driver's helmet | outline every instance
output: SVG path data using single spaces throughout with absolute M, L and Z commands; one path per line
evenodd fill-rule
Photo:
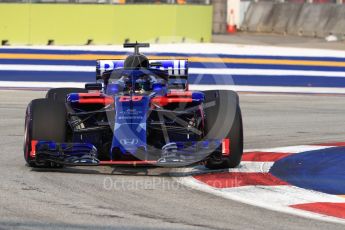
M 148 58 L 144 55 L 140 54 L 132 54 L 127 57 L 124 62 L 124 68 L 149 68 L 149 62 Z
M 148 75 L 144 75 L 142 76 L 138 79 L 136 81 L 136 88 L 138 88 L 138 90 L 143 91 L 150 91 L 152 87 L 151 77 Z
M 121 77 L 118 82 L 122 87 L 125 90 L 131 90 L 132 88 L 132 82 L 130 77 L 125 75 L 121 76 Z
M 152 87 L 152 77 L 149 77 L 151 76 L 145 74 L 137 79 L 134 84 L 135 85 L 134 88 L 135 91 L 150 91 Z M 129 76 L 125 75 L 122 75 L 118 82 L 122 86 L 125 91 L 129 91 L 133 89 L 132 80 Z

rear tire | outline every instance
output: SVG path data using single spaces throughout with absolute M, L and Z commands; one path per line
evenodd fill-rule
M 46 165 L 37 165 L 30 156 L 31 148 L 31 141 L 34 140 L 52 141 L 59 142 L 66 142 L 66 111 L 65 104 L 62 102 L 45 99 L 36 99 L 31 101 L 26 110 L 25 127 L 24 150 L 24 157 L 26 161 L 30 167 L 55 167 L 57 166 L 52 164 Z
M 212 169 L 232 168 L 237 166 L 240 164 L 243 152 L 243 128 L 241 110 L 239 104 L 239 98 L 236 92 L 224 90 L 214 90 L 210 91 L 205 91 L 205 131 L 206 139 L 219 139 L 230 138 L 230 156 L 222 156 L 221 152 L 221 148 L 216 150 L 215 155 L 219 156 L 217 159 L 211 156 L 209 160 L 206 163 L 206 167 Z
M 85 93 L 89 92 L 85 89 L 81 88 L 54 88 L 47 91 L 46 98 L 52 100 L 58 101 L 61 102 L 65 102 L 66 100 L 67 95 L 71 93 Z

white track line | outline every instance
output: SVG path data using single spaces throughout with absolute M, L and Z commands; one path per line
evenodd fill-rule
M 190 74 L 201 74 L 224 75 L 243 75 L 262 76 L 260 75 L 267 76 L 302 76 L 327 77 L 345 77 L 345 72 L 325 71 L 309 71 L 293 70 L 261 69 L 252 69 L 230 68 L 207 68 L 207 66 L 204 67 L 206 68 L 190 68 L 189 71 Z M 0 68 L 1 70 L 1 65 Z
M 7 88 L 29 88 L 27 89 L 42 88 L 46 89 L 49 88 L 70 87 L 75 87 L 84 88 L 86 82 L 47 82 L 27 81 L 0 81 L 0 87 Z
M 242 161 L 240 166 L 236 167 L 238 168 L 234 168 L 227 170 L 230 172 L 242 172 L 263 173 L 268 173 L 271 167 L 273 166 L 274 162 L 262 162 L 246 161 Z M 198 174 L 208 173 L 211 171 L 209 170 L 203 166 L 195 166 L 197 167 L 190 168 L 189 174 L 190 173 L 191 175 Z M 212 172 L 226 172 L 223 170 L 212 170 Z
M 209 90 L 233 90 L 239 92 L 252 92 L 275 93 L 300 93 L 321 94 L 345 94 L 345 88 L 341 88 L 321 87 L 293 87 L 271 86 L 248 86 L 226 85 L 190 85 L 190 89 L 193 90 L 202 90 L 200 91 Z
M 189 71 L 190 74 L 201 74 L 224 75 L 241 75 L 248 76 L 246 75 L 263 76 L 299 76 L 322 77 L 338 77 L 345 78 L 345 72 L 329 71 L 313 71 L 291 70 L 263 69 L 253 69 L 231 68 L 208 68 L 206 65 L 205 68 L 190 68 Z M 42 72 L 40 71 L 55 72 L 96 72 L 96 66 L 89 66 L 67 65 L 42 65 L 20 64 L 0 64 L 0 71 L 17 71 L 21 72 L 30 71 L 35 71 Z
M 297 204 L 310 203 L 319 202 L 323 202 L 344 203 L 345 199 L 338 196 L 305 189 L 294 186 L 287 186 L 283 185 L 277 186 L 245 186 L 241 187 L 231 188 L 222 189 L 222 191 L 233 194 L 235 196 L 240 196 L 245 197 L 249 202 L 256 203 L 261 202 L 265 204 L 269 203 L 283 206 L 287 206 Z
M 142 52 L 153 53 L 179 53 L 200 55 L 201 54 L 211 54 L 217 56 L 218 54 L 241 55 L 250 55 L 277 56 L 285 56 L 308 57 L 336 57 L 345 58 L 345 52 L 343 51 L 322 49 L 298 48 L 270 46 L 230 44 L 210 43 L 177 43 L 173 44 L 151 44 L 150 49 L 142 49 Z M 117 51 L 121 52 L 125 51 L 132 52 L 132 49 L 124 49 L 122 45 L 110 45 L 105 46 L 20 46 L 0 47 L 0 53 L 2 49 L 28 49 L 33 50 L 37 49 L 50 50 L 63 50 L 96 51 Z
M 39 71 L 57 72 L 55 71 L 62 72 L 96 72 L 96 67 L 94 66 L 87 66 L 67 65 L 40 65 L 20 64 L 0 64 L 0 71 L 25 71 L 23 72 L 30 71 L 36 71 L 41 72 Z

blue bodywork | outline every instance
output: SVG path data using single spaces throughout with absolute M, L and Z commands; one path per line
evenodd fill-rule
M 125 100 L 121 101 L 121 96 L 115 96 L 115 106 L 116 112 L 114 130 L 114 134 L 112 142 L 111 150 L 117 148 L 123 153 L 130 152 L 128 153 L 135 154 L 136 150 L 140 147 L 146 151 L 147 138 L 146 133 L 146 128 L 147 114 L 149 110 L 149 102 L 150 98 L 148 96 L 144 96 L 136 97 L 141 100 Z
M 68 109 L 68 123 L 71 129 L 70 143 L 56 143 L 52 141 L 45 141 L 39 140 L 35 146 L 37 162 L 54 162 L 59 164 L 80 165 L 98 165 L 103 158 L 109 161 L 115 161 L 124 157 L 133 157 L 137 159 L 148 158 L 153 148 L 157 158 L 157 162 L 163 164 L 171 162 L 196 162 L 202 160 L 222 144 L 222 140 L 202 140 L 203 113 L 202 104 L 205 98 L 203 93 L 187 91 L 188 60 L 150 60 L 149 68 L 125 69 L 123 60 L 99 60 L 96 69 L 97 80 L 102 80 L 104 90 L 91 93 L 69 93 L 66 99 L 66 105 Z M 187 105 L 189 109 L 177 109 L 181 102 Z M 194 129 L 200 132 L 196 134 L 190 131 Z M 172 94 L 172 89 L 178 90 Z

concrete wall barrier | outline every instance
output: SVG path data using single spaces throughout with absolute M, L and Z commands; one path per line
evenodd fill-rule
M 280 4 L 274 4 L 272 8 L 269 12 L 269 14 L 259 25 L 259 32 L 268 32 L 266 33 L 274 32 L 282 34 L 286 34 L 287 30 L 287 26 L 290 20 L 292 20 L 297 17 L 302 6 L 302 4 L 295 4 L 284 3 Z
M 281 4 L 276 4 L 273 10 L 273 13 L 271 21 L 272 21 L 272 31 L 278 33 L 283 34 L 287 34 L 288 25 L 294 23 L 294 19 L 298 17 L 302 8 L 303 4 L 295 4 L 283 3 Z
M 214 0 L 212 1 L 213 9 L 213 33 L 216 34 L 224 34 L 226 33 L 227 25 L 227 2 L 223 0 Z
M 241 28 L 244 30 L 254 32 L 271 32 L 283 34 L 317 37 L 325 37 L 331 34 L 337 35 L 339 37 L 344 37 L 345 31 L 345 5 L 329 4 L 313 4 L 283 3 L 275 3 L 260 2 L 256 3 L 252 3 L 249 8 L 245 16 L 245 19 Z
M 336 9 L 337 5 L 333 4 L 304 4 L 298 16 L 295 24 L 290 24 L 288 31 L 289 34 L 306 36 L 317 37 L 323 37 L 327 36 L 327 32 L 325 30 L 325 26 L 327 22 L 334 14 L 334 10 Z
M 327 25 L 330 19 L 331 20 L 335 15 L 336 17 L 338 13 L 337 8 L 341 6 L 340 5 L 332 4 L 328 4 L 321 8 L 318 22 L 315 27 L 315 35 L 316 37 L 320 37 L 322 38 L 328 36 L 330 33 L 329 29 L 327 29 Z M 342 17 L 343 19 L 345 16 L 345 14 L 343 14 Z M 322 4 L 318 4 L 316 5 L 322 6 Z M 336 24 L 338 24 L 338 22 L 333 22 Z M 344 28 L 345 30 L 345 27 L 343 27 Z
M 257 3 L 253 2 L 249 7 L 244 19 L 243 23 L 241 27 L 242 30 L 253 32 L 257 32 L 261 31 L 263 26 L 267 20 L 269 20 L 274 4 L 273 2 L 259 2 Z
M 334 15 L 330 18 L 325 26 L 325 30 L 330 34 L 331 34 L 335 35 L 344 39 L 345 37 L 345 5 L 338 5 L 335 10 Z

